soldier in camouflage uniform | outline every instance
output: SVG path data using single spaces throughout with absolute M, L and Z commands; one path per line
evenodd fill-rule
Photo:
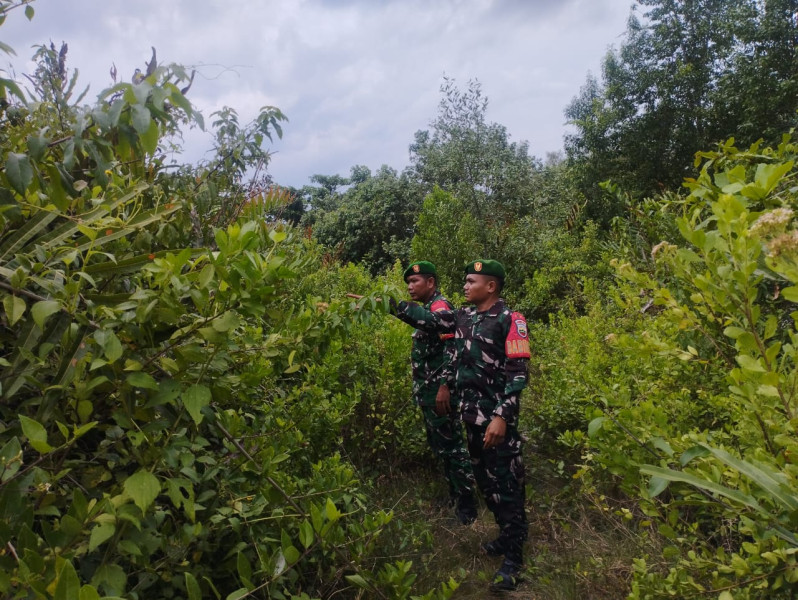
M 462 524 L 471 524 L 477 518 L 476 501 L 474 494 L 475 482 L 459 416 L 456 396 L 450 394 L 447 377 L 454 381 L 453 373 L 448 364 L 453 353 L 447 351 L 447 346 L 452 346 L 454 336 L 450 334 L 438 334 L 415 329 L 411 355 L 413 382 L 413 396 L 423 415 L 428 443 L 433 452 L 441 458 L 452 504 L 456 507 L 457 516 Z M 410 297 L 431 311 L 452 310 L 453 306 L 445 299 L 437 288 L 437 273 L 434 265 L 427 261 L 420 261 L 411 264 L 403 273 Z
M 395 308 L 397 317 L 418 329 L 434 333 L 454 333 L 456 358 L 447 368 L 454 372 L 455 379 L 454 388 L 461 401 L 461 416 L 466 425 L 468 448 L 478 485 L 499 527 L 499 537 L 481 546 L 491 556 L 505 555 L 504 561 L 494 578 L 492 586 L 498 589 L 515 589 L 523 560 L 522 550 L 527 534 L 527 523 L 525 511 L 525 475 L 522 457 L 522 439 L 518 431 L 519 399 L 527 378 L 527 367 L 530 351 L 526 321 L 522 314 L 510 310 L 499 296 L 504 282 L 505 270 L 499 262 L 490 260 L 477 260 L 466 266 L 465 297 L 473 306 L 452 310 L 434 312 L 411 302 L 400 302 Z

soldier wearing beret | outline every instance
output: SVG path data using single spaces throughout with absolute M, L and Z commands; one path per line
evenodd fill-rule
M 458 415 L 456 397 L 451 394 L 447 382 L 447 377 L 453 378 L 453 373 L 448 364 L 454 352 L 446 346 L 453 346 L 453 334 L 439 334 L 418 329 L 414 331 L 411 355 L 414 399 L 422 411 L 428 443 L 433 452 L 441 458 L 451 500 L 456 508 L 457 517 L 463 525 L 472 523 L 477 518 L 477 506 L 474 494 L 475 483 L 461 422 Z M 410 297 L 429 311 L 453 310 L 453 305 L 438 291 L 435 265 L 427 261 L 418 261 L 409 265 L 403 274 Z
M 495 589 L 515 589 L 523 561 L 523 545 L 527 536 L 527 523 L 525 511 L 525 475 L 522 457 L 522 440 L 518 428 L 520 394 L 526 384 L 528 362 L 530 351 L 526 321 L 523 315 L 508 308 L 500 297 L 505 277 L 504 267 L 495 260 L 476 260 L 465 267 L 465 297 L 472 306 L 451 310 L 433 311 L 412 302 L 399 302 L 395 309 L 397 317 L 420 330 L 432 333 L 454 333 L 456 358 L 448 365 L 447 382 L 454 378 L 454 390 L 460 400 L 461 416 L 466 427 L 468 448 L 477 483 L 499 527 L 499 536 L 481 546 L 491 556 L 504 556 L 504 562 L 495 575 L 492 585 Z

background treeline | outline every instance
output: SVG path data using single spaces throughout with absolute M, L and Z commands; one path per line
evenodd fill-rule
M 521 426 L 530 439 L 530 508 L 535 544 L 526 589 L 551 598 L 792 598 L 798 590 L 798 412 L 795 335 L 798 270 L 794 128 L 798 106 L 798 3 L 794 0 L 639 0 L 633 8 L 625 38 L 564 111 L 574 127 L 562 154 L 537 159 L 502 126 L 487 119 L 488 102 L 479 83 L 443 80 L 439 113 L 410 141 L 410 165 L 403 169 L 353 166 L 348 176 L 316 174 L 302 190 L 277 187 L 268 174 L 267 140 L 281 134 L 279 109 L 265 106 L 253 123 L 242 124 L 231 107 L 204 118 L 189 103 L 191 74 L 152 58 L 129 82 L 116 82 L 88 104 L 63 47 L 41 46 L 25 85 L 0 73 L 0 302 L 0 596 L 19 598 L 355 598 L 445 598 L 468 590 L 470 549 L 452 545 L 449 563 L 435 549 L 443 537 L 422 505 L 439 484 L 409 399 L 409 329 L 382 314 L 387 294 L 403 295 L 400 265 L 419 257 L 437 263 L 445 292 L 457 298 L 463 264 L 479 255 L 499 259 L 508 266 L 507 300 L 527 315 L 535 348 Z M 214 157 L 198 165 L 168 165 L 165 152 L 179 146 L 180 131 L 199 125 L 215 132 Z M 33 10 L 27 2 L 0 1 L 2 15 Z M 357 306 L 346 298 L 347 291 L 369 296 Z

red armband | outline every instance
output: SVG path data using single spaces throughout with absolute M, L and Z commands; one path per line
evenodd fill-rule
M 524 317 L 521 313 L 515 312 L 511 316 L 511 326 L 505 342 L 505 351 L 507 358 L 530 358 L 531 355 L 528 334 L 527 324 Z
M 430 308 L 432 312 L 436 312 L 450 310 L 449 305 L 443 300 L 437 300 L 432 303 Z M 449 333 L 447 334 L 440 334 L 440 339 L 445 340 L 454 338 L 454 334 Z

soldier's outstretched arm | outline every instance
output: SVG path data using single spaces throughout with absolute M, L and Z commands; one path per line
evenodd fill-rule
M 431 311 L 413 302 L 401 301 L 397 303 L 394 313 L 396 317 L 415 328 L 434 333 L 453 333 L 456 328 L 457 310 L 447 310 Z

